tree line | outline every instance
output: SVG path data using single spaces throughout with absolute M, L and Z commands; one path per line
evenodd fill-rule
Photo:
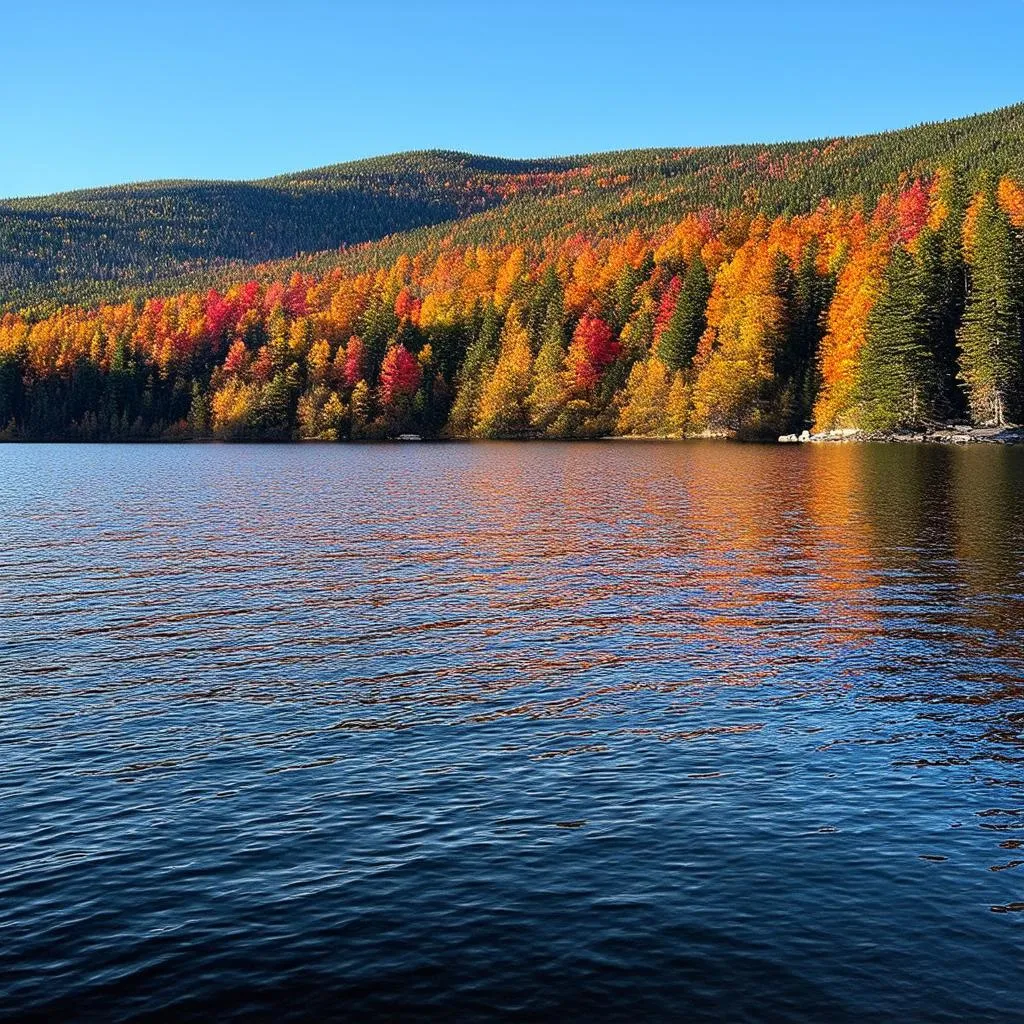
M 561 239 L 482 246 L 447 244 L 400 255 L 386 267 L 353 272 L 342 268 L 149 299 L 64 308 L 41 318 L 9 313 L 0 318 L 0 430 L 10 439 L 361 439 L 411 433 L 440 437 L 680 436 L 707 433 L 753 436 L 846 426 L 892 429 L 952 418 L 999 425 L 1024 419 L 1024 193 L 1013 176 L 970 178 L 941 167 L 877 198 L 822 202 L 811 213 L 771 218 L 742 209 L 705 209 L 648 232 L 576 233 Z

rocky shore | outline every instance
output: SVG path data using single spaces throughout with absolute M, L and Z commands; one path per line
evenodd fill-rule
M 1024 443 L 1024 427 L 1009 426 L 997 427 L 973 427 L 968 425 L 935 424 L 916 430 L 901 430 L 874 432 L 851 428 L 842 429 L 813 434 L 806 430 L 800 434 L 781 435 L 778 439 L 780 443 L 825 443 L 870 442 L 967 444 L 977 443 L 1006 444 Z

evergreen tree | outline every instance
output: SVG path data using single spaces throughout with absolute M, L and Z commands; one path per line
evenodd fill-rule
M 565 316 L 562 293 L 560 291 L 551 298 L 544 321 L 541 344 L 533 365 L 531 379 L 531 389 L 527 401 L 531 427 L 542 432 L 546 431 L 557 416 L 565 397 L 565 389 L 562 380 L 566 351 Z
M 544 326 L 546 322 L 550 305 L 556 299 L 561 301 L 562 287 L 553 263 L 549 263 L 539 281 L 531 300 L 527 317 L 527 323 L 533 349 L 536 353 L 542 343 Z
M 208 433 L 210 422 L 210 412 L 208 398 L 199 382 L 195 381 L 192 386 L 190 407 L 188 417 L 188 424 L 193 437 L 203 437 Z
M 818 364 L 818 349 L 824 333 L 824 318 L 833 294 L 832 277 L 820 275 L 816 268 L 818 245 L 813 241 L 804 248 L 799 267 L 794 272 L 785 256 L 780 259 L 775 270 L 776 291 L 785 302 L 784 335 L 774 360 L 775 384 L 772 418 L 780 433 L 809 427 L 820 380 Z
M 957 330 L 962 320 L 966 295 L 966 272 L 960 240 L 960 221 L 949 217 L 938 232 L 927 226 L 921 233 L 916 244 L 916 254 L 920 270 L 927 322 L 926 335 L 934 361 L 935 389 L 934 405 L 936 415 L 941 419 L 957 418 L 965 412 L 963 393 L 957 384 Z
M 386 297 L 378 296 L 370 304 L 364 314 L 360 334 L 366 350 L 367 362 L 366 372 L 368 383 L 375 386 L 381 364 L 390 342 L 395 339 L 399 326 L 399 321 L 392 302 L 387 301 Z
M 467 351 L 459 376 L 458 391 L 449 418 L 447 432 L 456 437 L 468 435 L 472 429 L 477 417 L 480 398 L 485 381 L 490 378 L 496 364 L 502 325 L 502 320 L 493 303 L 489 301 L 483 311 L 480 326 L 474 339 Z
M 675 310 L 666 328 L 659 337 L 658 356 L 670 370 L 682 370 L 688 367 L 696 353 L 699 341 L 707 326 L 706 315 L 707 304 L 711 294 L 711 281 L 704 263 L 699 255 L 694 257 L 686 271 Z
M 989 187 L 983 194 L 978 205 L 970 264 L 969 287 L 963 322 L 958 338 L 961 355 L 961 378 L 966 387 L 972 415 L 976 422 L 1000 425 L 1017 420 L 1021 416 L 1024 385 L 1024 354 L 1022 350 L 1022 330 L 1024 326 L 1024 284 L 1021 271 L 1020 242 L 1006 214 L 999 207 Z
M 870 429 L 888 429 L 915 425 L 932 415 L 936 389 L 935 359 L 930 346 L 931 315 L 928 306 L 924 276 L 914 257 L 901 246 L 897 245 L 885 274 L 881 292 L 868 318 L 866 338 L 858 383 L 858 396 L 862 409 L 861 421 Z
M 634 312 L 636 291 L 641 282 L 645 279 L 643 268 L 634 268 L 631 264 L 627 264 L 621 272 L 615 282 L 612 294 L 612 306 L 609 319 L 614 331 L 619 334 Z

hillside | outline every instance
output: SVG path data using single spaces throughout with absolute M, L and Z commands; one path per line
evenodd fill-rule
M 142 183 L 0 202 L 0 309 L 51 308 L 64 302 L 91 302 L 161 290 L 180 290 L 252 276 L 254 266 L 305 254 L 296 265 L 322 270 L 335 265 L 361 266 L 393 258 L 399 251 L 417 251 L 445 237 L 459 244 L 492 244 L 507 236 L 535 240 L 582 231 L 652 230 L 702 207 L 740 208 L 769 215 L 809 213 L 823 200 L 863 196 L 869 203 L 903 176 L 926 176 L 941 164 L 969 175 L 985 168 L 995 176 L 1024 171 L 1024 104 L 983 115 L 870 136 L 783 144 L 626 151 L 542 160 L 512 160 L 441 151 L 398 154 L 248 182 L 171 181 Z M 337 250 L 397 235 L 386 246 L 348 258 Z
M 433 151 L 378 158 L 249 183 L 152 183 L 1 203 L 0 431 L 10 439 L 334 439 L 387 437 L 406 432 L 449 437 L 681 436 L 704 433 L 753 436 L 850 426 L 881 430 L 953 419 L 996 425 L 1024 420 L 1024 105 L 985 115 L 872 136 L 787 144 L 622 152 L 528 162 Z

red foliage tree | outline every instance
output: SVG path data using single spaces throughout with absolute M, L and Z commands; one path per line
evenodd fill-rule
M 243 341 L 237 339 L 231 346 L 224 363 L 224 369 L 227 374 L 235 375 L 241 372 L 244 368 L 246 364 L 248 355 L 247 349 Z
M 660 300 L 654 330 L 654 341 L 658 341 L 671 320 L 676 308 L 682 285 L 681 277 L 674 274 Z
M 233 315 L 232 304 L 225 299 L 216 289 L 210 289 L 207 294 L 204 305 L 204 332 L 207 338 L 213 341 L 218 340 L 231 329 L 233 329 Z
M 411 294 L 408 288 L 403 288 L 396 299 L 394 308 L 397 316 L 401 319 L 406 319 L 414 324 L 418 324 L 420 309 L 422 305 L 422 301 Z
M 899 225 L 898 240 L 905 245 L 914 241 L 927 223 L 931 206 L 929 189 L 918 179 L 900 193 L 897 202 L 897 212 Z
M 419 384 L 421 373 L 419 364 L 414 356 L 401 343 L 389 347 L 381 366 L 380 377 L 380 395 L 382 403 L 385 407 L 392 407 L 402 399 L 410 397 L 414 394 Z
M 345 359 L 342 380 L 345 386 L 352 388 L 363 378 L 365 370 L 365 346 L 361 338 L 352 335 L 345 351 Z
M 615 340 L 611 327 L 601 318 L 590 315 L 584 315 L 577 324 L 567 359 L 577 387 L 583 391 L 596 386 L 604 369 L 617 358 L 621 349 L 619 342 Z

